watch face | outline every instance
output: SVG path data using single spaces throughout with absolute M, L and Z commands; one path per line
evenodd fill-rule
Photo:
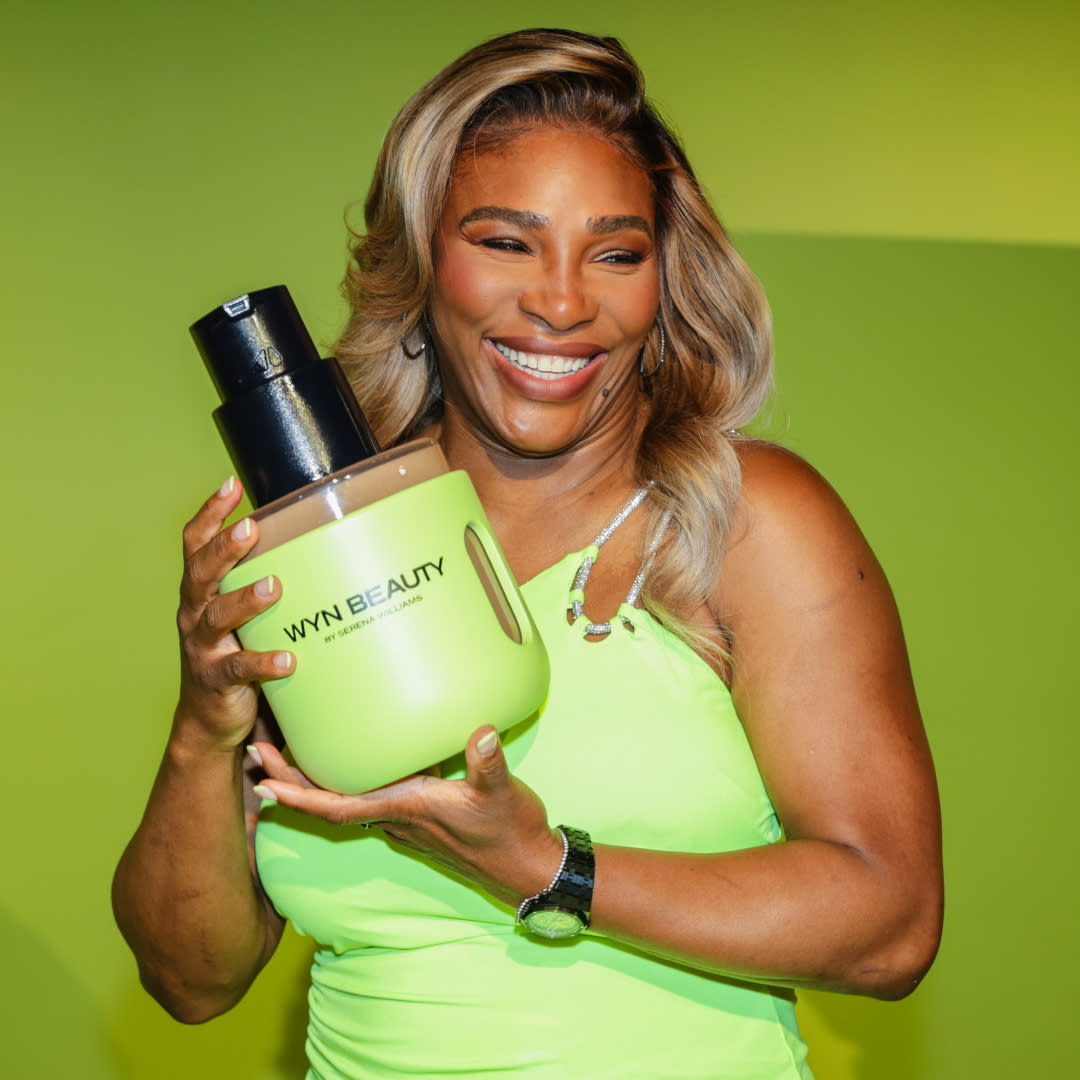
M 532 912 L 525 916 L 523 920 L 529 931 L 538 935 L 554 939 L 571 937 L 581 932 L 584 928 L 584 922 L 578 914 L 561 908 L 544 908 Z

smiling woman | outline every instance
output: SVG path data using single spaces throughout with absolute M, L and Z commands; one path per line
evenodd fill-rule
M 793 1014 L 794 988 L 806 986 L 899 998 L 916 986 L 937 950 L 941 916 L 940 836 L 935 785 L 895 608 L 883 572 L 839 499 L 813 470 L 788 453 L 738 434 L 766 394 L 772 361 L 768 311 L 757 282 L 733 250 L 675 140 L 646 102 L 639 69 L 616 41 L 543 29 L 495 39 L 471 51 L 422 88 L 399 114 L 384 143 L 346 285 L 354 311 L 338 349 L 384 446 L 423 432 L 472 478 L 549 650 L 552 689 L 539 714 L 504 735 L 480 727 L 460 755 L 371 793 L 345 796 L 319 789 L 263 737 L 250 753 L 267 777 L 253 789 L 241 772 L 242 749 L 255 723 L 257 683 L 290 675 L 294 657 L 241 651 L 232 631 L 277 601 L 288 581 L 219 593 L 220 578 L 258 541 L 258 526 L 223 527 L 242 495 L 234 482 L 221 487 L 187 526 L 181 608 L 182 691 L 167 752 L 145 816 L 116 873 L 115 911 L 149 989 L 181 1020 L 202 1021 L 237 1002 L 276 945 L 285 917 L 316 939 L 308 1046 L 312 1080 L 418 1076 L 644 1077 L 803 1080 L 811 1075 Z M 245 790 L 264 798 L 246 847 L 241 826 Z
M 650 610 L 716 663 L 724 663 L 725 640 L 701 605 L 717 578 L 740 483 L 739 455 L 730 433 L 751 419 L 764 401 L 772 375 L 771 315 L 760 287 L 733 247 L 699 187 L 682 149 L 648 103 L 641 72 L 617 42 L 564 31 L 531 31 L 495 39 L 469 52 L 421 88 L 400 112 L 387 134 L 365 206 L 366 232 L 357 239 L 346 285 L 355 313 L 336 349 L 382 442 L 392 443 L 442 419 L 451 397 L 443 394 L 444 366 L 433 349 L 417 365 L 404 343 L 429 334 L 438 246 L 429 241 L 469 227 L 464 217 L 501 207 L 520 228 L 539 226 L 539 208 L 480 194 L 496 160 L 539 194 L 544 172 L 554 176 L 546 197 L 578 202 L 574 224 L 603 239 L 610 227 L 635 240 L 623 250 L 600 244 L 596 253 L 639 283 L 655 275 L 659 296 L 637 312 L 649 321 L 636 362 L 650 408 L 621 396 L 596 414 L 625 425 L 629 411 L 640 424 L 622 450 L 635 473 L 625 490 L 647 483 L 653 491 L 644 512 L 650 550 L 659 547 L 644 595 Z M 522 236 L 499 236 L 497 228 L 489 238 L 509 258 L 530 258 Z M 478 201 L 447 221 L 448 203 L 458 198 L 458 181 L 473 188 Z M 612 172 L 601 179 L 571 146 L 589 146 Z M 512 149 L 524 136 L 544 144 L 542 160 Z M 544 292 L 576 284 L 564 265 L 561 282 L 543 281 Z M 586 290 L 561 299 L 587 305 L 599 301 Z M 531 258 L 551 268 L 551 241 Z M 527 576 L 548 564 L 542 559 L 516 568 Z M 599 379 L 600 398 L 612 397 L 613 387 Z M 559 212 L 564 230 L 572 220 L 568 207 Z M 567 175 L 571 155 L 579 173 Z M 536 355 L 534 344 L 515 351 Z M 559 446 L 554 432 L 546 446 Z
M 623 426 L 636 423 L 638 408 L 636 361 L 658 312 L 659 278 L 653 239 L 653 196 L 647 175 L 618 148 L 595 136 L 552 128 L 528 132 L 496 152 L 463 155 L 456 169 L 435 242 L 435 283 L 429 307 L 430 325 L 440 363 L 444 397 L 443 429 L 451 440 L 475 431 L 493 451 L 546 457 L 588 440 L 625 437 Z

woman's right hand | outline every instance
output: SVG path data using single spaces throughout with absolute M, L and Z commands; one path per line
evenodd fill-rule
M 242 649 L 233 631 L 277 601 L 281 592 L 280 581 L 271 576 L 234 591 L 220 593 L 221 579 L 253 548 L 258 538 L 258 524 L 248 516 L 225 530 L 224 523 L 242 498 L 242 486 L 232 477 L 211 496 L 183 530 L 184 566 L 177 619 L 181 648 L 181 690 L 174 733 L 186 738 L 194 737 L 209 749 L 233 750 L 246 740 L 255 722 L 259 683 L 291 674 L 296 658 L 289 652 L 255 652 Z

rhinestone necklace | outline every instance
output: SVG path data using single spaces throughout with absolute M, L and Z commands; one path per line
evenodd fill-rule
M 572 585 L 570 611 L 572 625 L 584 616 L 584 588 L 602 546 L 644 500 L 649 490 L 647 486 L 638 489 L 630 499 L 596 538 L 590 546 L 576 574 Z M 671 519 L 671 514 L 669 510 L 663 517 L 655 538 L 627 595 L 624 606 L 635 607 L 659 543 Z M 612 627 L 610 620 L 602 623 L 587 623 L 585 630 L 586 635 L 603 636 L 611 633 Z M 634 629 L 629 619 L 620 614 L 619 618 L 628 629 Z

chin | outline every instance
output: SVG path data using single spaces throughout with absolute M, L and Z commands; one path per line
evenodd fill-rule
M 571 433 L 562 438 L 551 431 L 550 426 L 537 430 L 534 426 L 524 429 L 510 429 L 502 425 L 498 426 L 492 425 L 488 430 L 491 441 L 502 451 L 519 457 L 533 459 L 553 458 L 561 455 L 583 443 L 586 437 L 579 433 Z

